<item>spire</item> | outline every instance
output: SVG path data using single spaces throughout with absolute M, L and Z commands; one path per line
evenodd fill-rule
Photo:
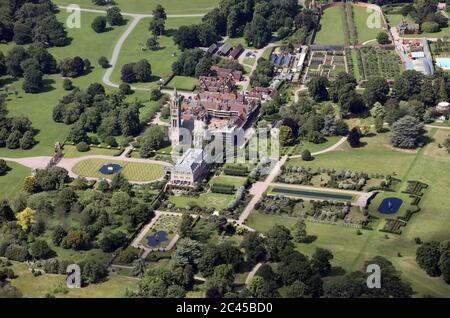
M 177 98 L 178 96 L 177 90 L 175 86 L 174 88 L 174 92 L 173 93 L 174 98 Z

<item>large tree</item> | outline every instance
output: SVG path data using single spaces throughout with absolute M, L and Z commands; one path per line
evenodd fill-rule
M 424 133 L 425 132 L 423 128 L 425 126 L 418 119 L 409 115 L 406 115 L 395 122 L 392 126 L 392 131 L 391 142 L 394 147 L 409 149 L 417 148 L 422 142 Z

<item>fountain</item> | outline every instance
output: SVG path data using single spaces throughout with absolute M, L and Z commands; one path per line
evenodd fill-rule
M 99 172 L 103 174 L 108 175 L 114 174 L 122 170 L 122 166 L 121 166 L 117 164 L 104 164 L 99 170 Z
M 399 198 L 392 197 L 390 198 L 385 198 L 382 202 L 378 208 L 378 211 L 383 214 L 393 214 L 398 212 L 403 202 L 403 200 Z
M 153 247 L 157 247 L 163 242 L 168 240 L 168 236 L 167 232 L 163 231 L 159 231 L 147 237 L 147 241 L 149 246 L 153 248 Z

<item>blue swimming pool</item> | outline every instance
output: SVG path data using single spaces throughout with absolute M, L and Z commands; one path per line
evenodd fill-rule
M 450 69 L 450 58 L 437 58 L 436 60 L 436 64 L 441 68 L 445 70 L 446 70 Z
M 346 200 L 349 201 L 353 200 L 353 196 L 349 195 L 330 193 L 318 192 L 303 190 L 288 189 L 280 188 L 275 188 L 271 190 L 274 193 L 298 195 L 298 196 L 313 197 L 328 199 Z
M 378 208 L 378 211 L 383 214 L 393 214 L 398 212 L 400 208 L 403 203 L 403 200 L 399 198 L 391 197 L 392 198 L 388 198 L 384 199 Z

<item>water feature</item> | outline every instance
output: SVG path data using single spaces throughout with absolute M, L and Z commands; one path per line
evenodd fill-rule
M 385 198 L 382 202 L 378 208 L 378 211 L 383 214 L 393 214 L 398 212 L 400 208 L 403 203 L 403 200 L 399 198 L 392 197 L 390 198 Z

